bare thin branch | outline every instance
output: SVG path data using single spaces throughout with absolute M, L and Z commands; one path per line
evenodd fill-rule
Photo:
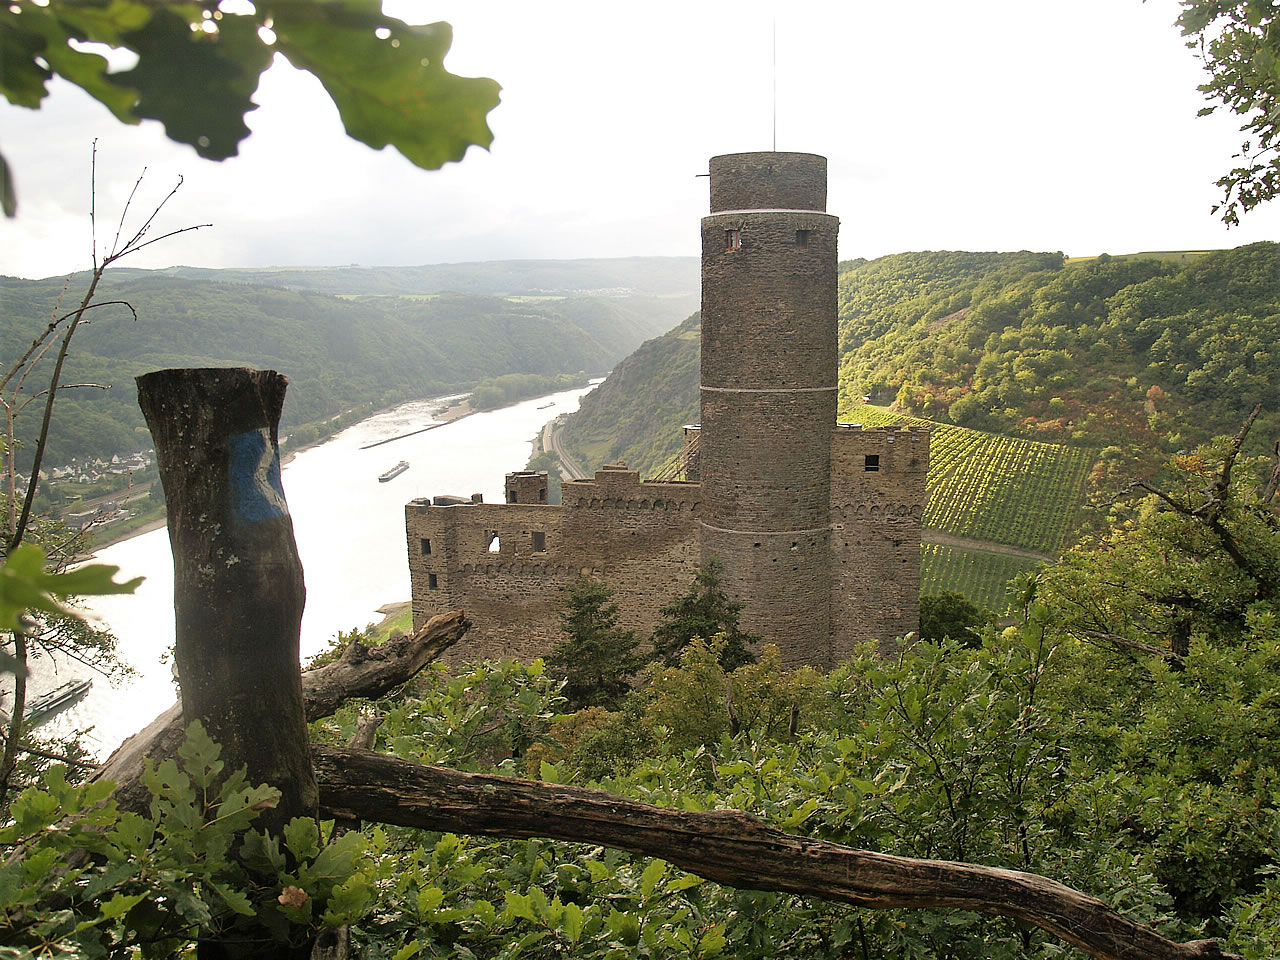
M 130 302 L 125 300 L 109 300 L 107 301 L 101 301 L 87 305 L 84 309 L 84 312 L 106 306 L 113 305 L 122 305 L 128 308 L 132 315 L 135 321 L 139 318 L 136 310 Z M 75 311 L 70 312 L 59 318 L 58 323 L 74 317 L 81 312 L 79 308 Z
M 116 257 L 119 246 L 119 241 L 129 209 L 145 177 L 148 168 L 144 166 L 132 188 L 121 213 L 113 240 L 110 253 L 107 257 L 108 262 Z M 144 233 L 155 214 L 144 223 L 141 229 Z M 132 242 L 126 243 L 126 250 Z M 179 178 L 179 185 L 182 179 Z
M 1212 489 L 1208 503 L 1204 504 L 1197 512 L 1207 511 L 1204 515 L 1213 523 L 1219 519 L 1227 501 L 1232 470 L 1250 430 L 1264 406 L 1259 402 L 1255 406 L 1233 441 L 1229 452 L 1224 461 L 1218 478 Z
M 196 230 L 207 227 L 213 227 L 212 223 L 192 225 L 174 230 L 123 251 L 114 258 L 113 262 L 150 245 L 183 233 Z
M 143 244 L 140 242 L 164 207 L 178 191 L 184 182 L 183 178 L 179 176 L 177 182 L 170 191 L 156 206 L 133 236 L 124 246 L 117 251 L 114 247 L 110 256 L 104 261 L 104 265 L 111 263 L 160 239 L 180 233 L 190 229 L 198 229 L 198 227 L 184 228 Z M 137 182 L 141 183 L 141 176 Z M 133 200 L 131 192 L 130 202 Z
M 1268 505 L 1272 503 L 1280 486 L 1280 440 L 1273 445 L 1272 454 L 1272 472 L 1257 493 L 1257 499 L 1261 504 Z
M 67 765 L 90 769 L 96 768 L 96 764 L 92 762 L 44 751 L 34 747 L 19 744 L 18 750 L 26 754 L 43 758 Z
M 14 658 L 22 669 L 15 672 L 12 711 L 7 723 L 3 753 L 0 757 L 0 801 L 7 797 L 9 784 L 16 761 L 19 741 L 23 728 L 27 689 L 26 667 L 27 663 L 27 650 L 26 635 L 22 629 L 12 631 L 14 645 Z
M 12 378 L 26 365 L 33 354 L 49 341 L 59 325 L 71 315 L 65 315 L 51 321 L 46 327 L 32 342 L 25 353 L 6 370 L 0 378 L 0 392 L 4 389 Z M 54 312 L 55 316 L 71 278 L 68 277 L 60 294 Z
M 1157 656 L 1171 662 L 1181 662 L 1181 658 L 1169 649 L 1138 641 L 1112 633 L 1079 629 L 1074 629 L 1070 632 L 1082 638 L 1110 643 L 1123 648 Z
M 96 269 L 98 261 L 98 256 L 96 240 L 96 162 L 97 138 L 93 138 L 91 154 L 91 175 L 90 192 L 91 204 L 90 213 L 91 235 L 91 262 Z

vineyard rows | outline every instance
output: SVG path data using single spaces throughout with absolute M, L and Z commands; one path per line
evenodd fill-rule
M 958 536 L 1011 545 L 1049 555 L 1059 554 L 1076 525 L 1078 511 L 1084 495 L 1084 485 L 1095 456 L 1091 450 L 986 433 L 955 426 L 933 423 L 930 445 L 929 495 L 923 526 Z M 872 427 L 895 422 L 930 423 L 912 418 L 905 418 L 873 406 L 859 404 L 850 411 L 851 418 Z
M 1037 566 L 1037 561 L 1019 557 L 924 542 L 922 546 L 921 595 L 925 595 L 951 591 L 960 593 L 980 607 L 1004 614 L 1008 603 L 1006 592 L 1009 581 L 1016 576 Z
M 1052 555 L 1059 553 L 1075 525 L 1093 455 L 1089 450 L 995 435 L 956 427 L 940 426 L 934 428 L 930 443 L 931 461 L 928 479 L 929 499 L 924 518 L 924 526 L 967 538 L 1008 544 Z

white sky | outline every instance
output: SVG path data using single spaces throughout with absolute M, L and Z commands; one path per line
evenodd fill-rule
M 126 128 L 78 90 L 60 82 L 39 112 L 0 104 L 0 145 L 14 169 L 20 204 L 18 219 L 0 222 L 0 274 L 41 277 L 89 267 L 88 196 L 90 142 L 98 136 L 99 231 L 146 165 L 144 200 L 158 200 L 181 173 L 185 184 L 158 227 L 212 221 L 214 226 L 152 248 L 122 266 L 394 265 L 496 259 L 698 255 L 698 220 L 707 211 L 706 161 L 711 154 L 771 149 L 771 24 L 777 23 L 777 147 L 829 157 L 829 211 L 842 218 L 841 258 L 928 249 L 1062 250 L 1070 255 L 1233 246 L 1280 235 L 1280 205 L 1258 210 L 1229 232 L 1209 212 L 1241 138 L 1231 117 L 1199 118 L 1201 67 L 1174 27 L 1177 0 L 923 0 L 901 5 L 868 0 L 605 3 L 387 0 L 386 10 L 411 22 L 450 21 L 456 37 L 447 65 L 455 74 L 492 76 L 503 85 L 503 102 L 489 117 L 496 136 L 491 153 L 473 148 L 464 161 L 437 173 L 417 170 L 392 149 L 376 153 L 344 136 L 335 110 L 316 81 L 279 61 L 262 81 L 240 156 L 219 165 L 167 140 L 157 123 Z

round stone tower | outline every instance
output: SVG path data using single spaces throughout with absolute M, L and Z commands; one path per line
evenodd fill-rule
M 787 664 L 831 664 L 831 454 L 837 402 L 837 218 L 826 213 L 826 159 L 817 155 L 773 152 L 724 155 L 710 160 L 711 214 L 702 220 L 701 480 L 703 504 L 701 551 L 703 561 L 719 558 L 727 592 L 745 601 L 742 627 L 780 645 Z

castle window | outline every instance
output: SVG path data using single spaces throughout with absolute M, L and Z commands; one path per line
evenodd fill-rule
M 497 531 L 486 531 L 487 550 L 491 553 L 496 553 L 500 552 L 500 539 Z
M 796 231 L 796 237 L 795 242 L 797 247 L 807 247 L 808 244 L 810 231 L 805 229 Z
M 867 454 L 864 459 L 864 470 L 867 472 L 876 472 L 880 470 L 880 459 L 879 455 Z
M 431 542 L 429 538 L 421 538 L 421 555 L 429 555 L 432 553 L 431 546 Z
M 428 573 L 428 588 L 431 590 L 438 590 L 438 581 L 436 573 Z
M 547 503 L 547 490 L 544 486 L 539 489 L 539 502 L 543 503 Z
M 512 489 L 507 491 L 507 502 L 513 504 L 518 503 L 518 495 L 516 489 Z
M 532 546 L 533 552 L 538 553 L 546 552 L 546 537 L 545 532 L 535 530 L 532 534 Z
M 726 249 L 731 250 L 741 250 L 741 231 L 737 229 L 726 230 Z

